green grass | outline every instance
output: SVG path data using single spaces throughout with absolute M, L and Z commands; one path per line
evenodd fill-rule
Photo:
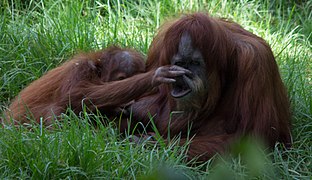
M 0 178 L 43 179 L 92 179 L 99 178 L 128 179 L 159 179 L 163 178 L 196 179 L 312 179 L 312 157 L 312 35 L 312 2 L 308 1 L 264 0 L 259 1 L 253 0 L 230 1 L 210 0 L 185 1 L 171 0 L 142 0 L 128 1 L 124 0 L 108 1 L 84 0 L 86 1 L 36 0 L 17 1 L 3 0 L 0 4 L 0 110 L 4 111 L 11 99 L 23 88 L 49 70 L 57 66 L 77 52 L 103 48 L 111 44 L 133 47 L 145 54 L 158 27 L 167 19 L 186 12 L 207 11 L 213 16 L 229 18 L 239 23 L 247 29 L 267 40 L 271 46 L 278 62 L 284 82 L 287 86 L 292 105 L 293 119 L 293 136 L 294 142 L 292 150 L 282 151 L 277 148 L 272 152 L 264 152 L 249 142 L 237 147 L 242 153 L 221 157 L 217 156 L 200 166 L 190 166 L 185 160 L 186 147 L 175 146 L 177 140 L 168 145 L 160 143 L 154 144 L 145 141 L 138 145 L 131 141 L 131 136 L 121 136 L 112 122 L 94 128 L 87 123 L 90 119 L 98 121 L 102 120 L 108 122 L 106 118 L 82 112 L 78 117 L 71 113 L 63 118 L 63 123 L 55 124 L 56 128 L 51 131 L 35 125 L 31 131 L 26 127 L 14 128 L 8 126 L 0 129 Z

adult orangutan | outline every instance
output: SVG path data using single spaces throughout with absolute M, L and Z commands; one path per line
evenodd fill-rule
M 49 125 L 53 117 L 59 115 L 66 111 L 67 107 L 71 107 L 73 111 L 77 113 L 82 110 L 82 104 L 85 104 L 92 112 L 96 108 L 106 113 L 111 113 L 122 104 L 130 102 L 134 97 L 142 94 L 143 90 L 133 88 L 131 93 L 125 88 L 119 88 L 123 86 L 127 86 L 131 87 L 135 85 L 129 84 L 126 78 L 145 71 L 145 64 L 143 56 L 137 51 L 130 49 L 124 49 L 114 46 L 105 49 L 100 51 L 82 54 L 77 55 L 57 68 L 53 69 L 37 80 L 33 82 L 23 90 L 19 94 L 11 104 L 8 111 L 6 113 L 8 122 L 12 120 L 19 123 L 29 122 L 29 119 L 35 120 L 39 122 L 40 118 L 44 118 L 44 124 Z
M 133 120 L 137 120 L 147 125 L 152 118 L 160 134 L 165 137 L 180 135 L 183 144 L 188 136 L 193 137 L 188 151 L 189 159 L 199 155 L 199 160 L 206 160 L 218 152 L 224 152 L 229 146 L 233 140 L 243 136 L 253 136 L 261 139 L 270 147 L 274 147 L 276 142 L 282 142 L 287 148 L 291 145 L 289 100 L 280 76 L 278 68 L 272 52 L 268 44 L 261 38 L 244 29 L 236 23 L 211 17 L 203 13 L 196 13 L 183 16 L 175 21 L 165 24 L 154 39 L 149 50 L 147 62 L 147 71 L 156 71 L 163 76 L 155 76 L 167 80 L 166 84 L 160 85 L 150 93 L 137 100 L 132 106 Z M 164 75 L 175 71 L 179 67 L 181 74 L 174 77 Z

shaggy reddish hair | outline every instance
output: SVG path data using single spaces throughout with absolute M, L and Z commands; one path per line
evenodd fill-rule
M 149 50 L 147 62 L 147 70 L 153 70 L 160 66 L 170 65 L 172 57 L 177 54 L 180 41 L 183 33 L 187 32 L 192 40 L 192 46 L 200 51 L 204 58 L 207 73 L 209 90 L 207 94 L 201 95 L 202 102 L 195 102 L 189 101 L 184 103 L 192 104 L 192 108 L 184 109 L 177 105 L 178 101 L 169 94 L 171 86 L 166 84 L 161 85 L 154 94 L 143 97 L 133 106 L 134 116 L 143 121 L 148 122 L 147 113 L 155 114 L 153 119 L 160 133 L 166 137 L 169 129 L 171 137 L 182 133 L 182 142 L 186 135 L 191 123 L 192 124 L 190 134 L 194 136 L 188 153 L 190 157 L 205 154 L 200 158 L 205 159 L 210 157 L 216 152 L 221 152 L 228 147 L 229 143 L 233 139 L 247 135 L 255 136 L 265 141 L 268 146 L 273 147 L 277 141 L 289 146 L 291 145 L 290 122 L 291 116 L 289 102 L 285 88 L 280 76 L 277 64 L 269 45 L 261 38 L 246 30 L 236 23 L 221 19 L 211 17 L 203 13 L 187 14 L 176 20 L 163 25 L 154 39 Z M 173 111 L 183 111 L 183 115 L 175 117 L 171 116 Z

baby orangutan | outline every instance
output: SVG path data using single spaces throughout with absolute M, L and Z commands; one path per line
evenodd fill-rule
M 95 52 L 79 54 L 74 57 L 57 68 L 51 70 L 40 78 L 33 82 L 18 94 L 13 101 L 6 112 L 6 121 L 16 124 L 21 124 L 29 122 L 34 119 L 37 123 L 42 118 L 45 125 L 50 125 L 54 117 L 58 116 L 65 112 L 69 106 L 75 113 L 79 113 L 82 109 L 83 105 L 87 106 L 88 110 L 93 111 L 97 108 L 102 112 L 106 112 L 110 113 L 117 109 L 122 105 L 131 102 L 135 96 L 141 95 L 140 90 L 135 90 L 130 93 L 127 88 L 120 88 L 122 87 L 135 86 L 131 81 L 128 85 L 126 78 L 145 71 L 145 64 L 143 55 L 136 51 L 131 49 L 124 49 L 113 46 L 106 49 Z

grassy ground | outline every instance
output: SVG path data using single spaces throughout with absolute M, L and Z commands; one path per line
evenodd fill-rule
M 197 11 L 207 11 L 214 16 L 229 18 L 239 23 L 244 27 L 267 40 L 271 46 L 278 62 L 283 79 L 287 87 L 292 104 L 293 116 L 293 136 L 294 142 L 293 149 L 286 151 L 282 151 L 277 148 L 272 152 L 266 153 L 247 142 L 243 147 L 238 147 L 244 153 L 225 157 L 216 156 L 206 163 L 199 166 L 191 166 L 183 160 L 186 147 L 178 147 L 173 143 L 167 146 L 161 144 L 153 145 L 144 142 L 140 145 L 136 145 L 130 142 L 130 137 L 120 137 L 113 122 L 95 129 L 86 123 L 90 119 L 100 120 L 104 117 L 91 115 L 84 112 L 77 116 L 70 113 L 64 119 L 64 123 L 54 125 L 63 127 L 51 131 L 35 126 L 31 132 L 26 128 L 22 127 L 18 129 L 10 127 L 0 128 L 0 178 L 43 179 L 57 179 L 61 178 L 76 179 L 96 178 L 129 179 L 160 179 L 164 178 L 193 179 L 248 179 L 252 178 L 261 179 L 312 179 L 312 54 L 311 50 L 312 34 L 312 1 L 297 1 L 297 4 L 291 1 L 281 0 L 270 1 L 266 0 L 258 1 L 254 0 L 228 1 L 213 0 L 209 1 L 201 0 L 192 1 L 174 0 L 142 0 L 128 1 L 124 0 L 106 1 L 87 0 L 83 1 L 39 0 L 14 1 L 4 0 L 0 2 L 0 110 L 3 111 L 13 97 L 25 86 L 49 70 L 55 67 L 77 52 L 103 48 L 111 44 L 134 47 L 145 54 L 153 37 L 161 23 L 170 17 L 175 17 L 181 13 Z

